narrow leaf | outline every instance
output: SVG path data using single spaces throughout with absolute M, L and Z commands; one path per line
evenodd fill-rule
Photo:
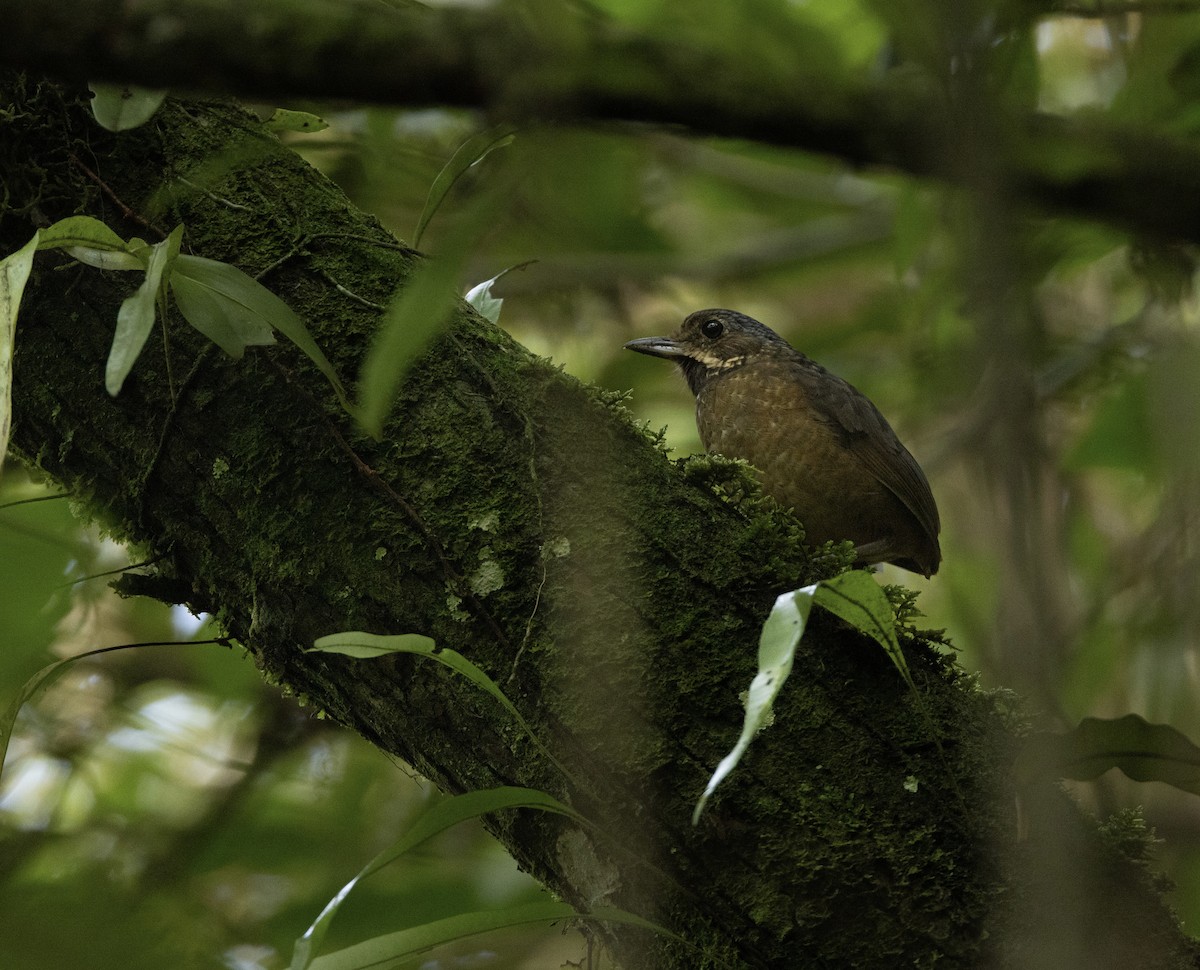
M 64 667 L 89 654 L 82 654 L 56 661 L 40 669 L 23 684 L 17 695 L 0 716 L 0 774 L 3 767 L 16 719 L 22 707 L 37 694 L 40 689 L 53 677 L 60 673 Z
M 161 105 L 167 94 L 166 90 L 153 90 L 136 87 L 93 83 L 88 86 L 93 91 L 92 110 L 98 124 L 111 131 L 118 132 L 138 127 L 150 120 Z
M 779 596 L 762 628 L 758 654 L 758 671 L 751 683 L 745 704 L 745 716 L 741 734 L 733 749 L 718 765 L 694 809 L 692 821 L 697 824 L 707 801 L 720 783 L 738 764 L 757 732 L 770 721 L 774 701 L 791 671 L 796 648 L 805 630 L 818 583 Z
M 0 467 L 6 454 L 11 428 L 12 406 L 12 368 L 14 356 L 16 323 L 24 289 L 28 280 L 41 233 L 35 232 L 34 236 L 19 250 L 0 261 Z M 3 761 L 3 754 L 0 748 L 0 766 Z
M 418 634 L 381 635 L 352 631 L 328 635 L 317 639 L 307 652 L 329 652 L 364 658 L 378 657 L 390 653 L 405 653 L 429 657 L 461 675 L 496 699 L 514 719 L 540 752 L 568 778 L 570 774 L 537 737 L 528 723 L 492 679 L 476 665 L 452 649 L 438 647 L 432 639 Z
M 582 816 L 546 793 L 530 789 L 514 787 L 501 787 L 442 799 L 420 817 L 412 827 L 394 843 L 376 856 L 330 900 L 317 918 L 296 942 L 290 966 L 291 970 L 304 970 L 310 965 L 326 934 L 329 926 L 344 901 L 360 880 L 393 862 L 412 849 L 445 830 L 463 821 L 494 811 L 519 808 L 533 808 L 565 815 L 582 822 Z
M 1200 794 L 1200 748 L 1179 731 L 1168 725 L 1150 723 L 1134 713 L 1115 719 L 1084 718 L 1077 727 L 1068 732 L 1035 734 L 1027 738 L 1013 767 L 1018 781 L 1024 784 L 1047 777 L 1090 780 L 1115 767 L 1137 782 L 1159 781 L 1194 794 Z
M 413 234 L 413 248 L 419 248 L 421 239 L 429 222 L 436 213 L 449 192 L 462 175 L 492 152 L 511 143 L 515 139 L 514 128 L 504 125 L 475 135 L 461 145 L 439 173 L 432 184 L 424 207 Z
M 181 224 L 163 241 L 152 247 L 144 280 L 135 293 L 124 301 L 119 311 L 116 329 L 106 365 L 105 382 L 108 393 L 114 397 L 118 394 L 142 349 L 154 323 L 157 303 L 163 283 L 164 274 L 178 255 L 183 229 Z
M 595 920 L 633 925 L 678 938 L 661 927 L 631 913 L 608 907 L 598 908 L 590 913 L 578 913 L 567 903 L 542 901 L 510 907 L 497 911 L 460 914 L 375 938 L 318 958 L 311 964 L 313 970 L 364 970 L 371 967 L 392 966 L 393 962 L 421 955 L 436 947 L 486 932 L 534 923 L 573 919 Z
M 348 656 L 358 659 L 368 659 L 396 653 L 412 653 L 432 656 L 436 648 L 435 640 L 426 636 L 417 634 L 408 634 L 384 636 L 362 633 L 345 633 L 325 636 L 317 640 L 310 652 L 334 653 Z
M 66 252 L 72 257 L 80 262 L 97 269 L 119 271 L 137 271 L 146 269 L 144 264 L 133 254 L 123 251 L 108 250 L 82 246 L 72 246 L 66 248 Z

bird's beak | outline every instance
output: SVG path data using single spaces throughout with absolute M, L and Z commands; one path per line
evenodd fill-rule
M 688 356 L 687 352 L 678 341 L 667 337 L 647 337 L 633 340 L 626 343 L 623 348 L 652 356 L 669 359 L 674 359 Z

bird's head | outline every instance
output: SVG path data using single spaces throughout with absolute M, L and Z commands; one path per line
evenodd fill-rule
M 770 328 L 748 316 L 732 310 L 715 308 L 696 311 L 689 315 L 675 334 L 669 337 L 650 337 L 633 340 L 624 345 L 626 349 L 675 361 L 681 368 L 693 393 L 698 394 L 706 381 L 722 372 L 741 366 L 758 356 L 776 351 L 790 351 L 789 345 Z

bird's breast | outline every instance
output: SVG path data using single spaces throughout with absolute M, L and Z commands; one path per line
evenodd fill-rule
M 776 372 L 770 365 L 749 365 L 711 378 L 697 396 L 697 425 L 705 450 L 744 459 L 759 470 L 764 491 L 785 507 L 792 507 L 804 526 L 809 543 L 849 539 L 859 544 L 877 540 L 892 531 L 885 520 L 908 512 L 894 508 L 899 502 L 868 470 L 847 443 L 844 431 L 822 413 L 804 382 L 793 378 L 793 371 Z

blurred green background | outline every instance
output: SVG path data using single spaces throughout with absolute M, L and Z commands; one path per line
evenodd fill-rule
M 505 301 L 499 323 L 526 345 L 589 383 L 634 391 L 628 406 L 683 455 L 699 450 L 689 393 L 673 367 L 620 349 L 631 337 L 670 333 L 690 310 L 730 306 L 760 319 L 873 398 L 926 469 L 942 512 L 944 567 L 930 582 L 886 566 L 884 579 L 919 587 L 927 627 L 947 630 L 964 666 L 989 686 L 1014 688 L 1039 725 L 1064 728 L 1084 717 L 1138 713 L 1200 739 L 1197 681 L 1200 371 L 1193 252 L 1052 214 L 1017 211 L 983 166 L 957 189 L 760 145 L 617 125 L 523 129 L 460 178 L 431 222 L 420 247 L 436 255 L 480 206 L 489 206 L 486 230 L 470 240 L 462 290 L 526 260 L 495 287 Z M 248 658 L 213 645 L 124 651 L 76 664 L 21 713 L 0 784 L 0 967 L 283 968 L 297 937 L 332 895 L 431 801 L 429 785 L 262 683 Z M 980 46 L 980 112 L 995 105 L 994 125 L 1023 110 L 1130 121 L 1188 138 L 1200 125 L 1200 14 L 1083 16 L 971 5 L 991 34 Z M 98 574 L 138 559 L 73 517 L 70 498 L 15 504 L 48 493 L 10 465 L 0 486 L 0 703 L 50 660 L 112 644 L 210 635 L 194 618 L 114 594 Z M 691 16 L 650 0 L 610 0 L 601 14 L 650 33 L 677 30 L 713 47 L 736 42 L 785 67 L 789 56 L 765 30 L 745 31 L 765 11 L 806 28 L 838 79 L 896 86 L 941 82 L 948 70 L 930 41 L 941 5 L 858 2 L 697 4 Z M 294 106 L 318 111 L 332 127 L 288 142 L 403 239 L 410 241 L 434 180 L 460 144 L 488 126 L 472 113 Z M 333 925 L 328 948 L 461 911 L 539 898 L 540 892 L 478 827 L 462 826 L 361 885 Z M 1191 933 L 1200 932 L 1200 800 L 1165 787 L 1108 776 L 1074 790 L 1098 814 L 1139 804 L 1162 841 L 1154 865 L 1178 884 L 1171 898 Z M 472 941 L 413 963 L 425 967 L 554 968 L 587 958 L 582 936 L 553 926 Z

